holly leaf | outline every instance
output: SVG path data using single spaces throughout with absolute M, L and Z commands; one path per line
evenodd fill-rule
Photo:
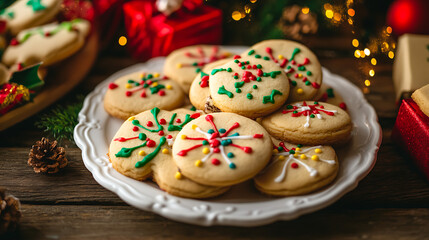
M 16 84 L 22 85 L 31 90 L 32 90 L 45 84 L 43 80 L 39 78 L 38 72 L 39 66 L 40 68 L 41 63 L 37 63 L 39 64 L 36 64 L 19 71 L 13 72 L 9 82 L 18 83 Z

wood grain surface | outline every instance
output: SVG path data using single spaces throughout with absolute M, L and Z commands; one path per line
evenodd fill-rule
M 11 193 L 21 199 L 23 216 L 18 231 L 4 238 L 15 239 L 202 239 L 246 239 L 250 238 L 265 239 L 408 239 L 429 239 L 429 183 L 414 165 L 407 155 L 391 141 L 390 137 L 397 112 L 392 81 L 392 61 L 380 61 L 375 67 L 376 76 L 371 82 L 370 92 L 365 95 L 368 100 L 376 109 L 383 132 L 383 140 L 375 167 L 369 175 L 359 183 L 357 188 L 326 209 L 306 215 L 291 221 L 281 221 L 265 226 L 248 228 L 230 227 L 201 227 L 175 222 L 152 213 L 139 210 L 129 206 L 116 196 L 96 183 L 91 174 L 83 165 L 80 149 L 70 142 L 64 142 L 70 164 L 64 171 L 57 175 L 49 176 L 35 174 L 27 164 L 28 153 L 32 144 L 47 134 L 33 126 L 37 116 L 28 119 L 7 130 L 0 133 L 0 185 L 7 187 Z M 360 62 L 354 59 L 345 45 L 330 43 L 328 38 L 323 44 L 314 45 L 323 65 L 333 72 L 343 76 L 362 89 L 364 79 L 360 69 Z M 70 94 L 62 101 L 71 100 L 76 93 L 88 93 L 100 82 L 113 73 L 136 62 L 122 54 L 117 54 L 110 51 L 102 54 L 86 79 Z

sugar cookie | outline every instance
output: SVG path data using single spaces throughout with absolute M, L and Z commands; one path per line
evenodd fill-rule
M 297 42 L 286 40 L 265 40 L 251 47 L 249 50 L 242 54 L 242 56 L 249 56 L 258 59 L 262 59 L 274 61 L 282 68 L 290 80 L 291 86 L 290 94 L 288 102 L 300 101 L 313 99 L 322 83 L 322 69 L 317 57 L 309 48 Z
M 289 83 L 285 74 L 282 70 L 276 63 L 262 59 L 258 59 L 251 57 L 245 57 L 235 56 L 235 59 L 223 65 L 212 70 L 210 74 L 210 85 L 209 83 L 210 94 L 215 106 L 223 112 L 233 112 L 251 118 L 255 118 L 266 115 L 276 110 L 284 104 L 288 97 L 289 93 Z
M 226 63 L 230 61 L 231 59 L 227 58 L 229 59 L 225 59 L 219 60 L 215 62 L 207 64 L 202 70 L 195 78 L 192 83 L 189 92 L 189 98 L 191 102 L 196 108 L 200 110 L 205 110 L 206 100 L 210 95 L 209 85 L 210 75 L 211 70 Z
M 313 100 L 315 101 L 322 102 L 326 102 L 333 105 L 338 106 L 343 110 L 347 110 L 347 106 L 342 97 L 339 93 L 335 91 L 332 87 L 327 84 L 323 83 L 320 88 Z
M 231 54 L 228 52 L 217 46 L 209 45 L 195 45 L 176 50 L 169 54 L 166 59 L 164 67 L 164 73 L 172 79 L 180 83 L 181 86 L 186 93 L 188 93 L 193 80 L 202 69 L 205 65 L 227 57 Z
M 171 110 L 181 106 L 184 102 L 185 96 L 178 83 L 156 72 L 136 72 L 122 77 L 109 84 L 104 100 L 104 106 L 107 112 L 111 115 L 119 118 L 124 119 L 155 107 L 166 110 Z
M 9 66 L 16 64 L 19 65 L 29 66 L 37 63 L 42 62 L 44 67 L 54 64 L 72 55 L 80 49 L 84 45 L 86 36 L 88 35 L 90 28 L 90 24 L 88 21 L 81 19 L 76 19 L 71 21 L 59 23 L 54 23 L 25 30 L 19 33 L 16 38 L 12 39 L 9 46 L 6 49 L 2 58 L 3 63 Z
M 276 112 L 262 119 L 261 123 L 271 135 L 278 139 L 289 142 L 298 144 L 315 145 L 323 144 L 328 145 L 344 143 L 349 138 L 352 128 L 352 123 L 350 117 L 347 112 L 336 106 L 326 103 L 320 102 L 307 102 L 303 101 L 285 105 L 285 106 Z
M 335 178 L 338 172 L 339 166 L 336 154 L 333 148 L 329 146 L 309 146 L 295 145 L 283 142 L 273 139 L 276 144 L 274 149 L 271 163 L 254 178 L 256 188 L 262 192 L 270 195 L 281 196 L 287 196 L 307 194 L 323 187 L 332 182 Z
M 272 152 L 272 143 L 270 138 L 264 128 L 254 121 L 236 114 L 230 113 L 212 113 L 214 114 L 203 115 L 184 127 L 180 132 L 173 146 L 173 158 L 177 165 L 181 170 L 182 174 L 196 182 L 207 185 L 216 186 L 229 186 L 250 179 L 263 169 L 270 159 Z
M 62 1 L 60 0 L 18 0 L 0 12 L 0 20 L 4 21 L 6 22 L 6 26 L 10 33 L 15 36 L 22 30 L 30 28 L 44 24 L 52 20 L 59 13 Z

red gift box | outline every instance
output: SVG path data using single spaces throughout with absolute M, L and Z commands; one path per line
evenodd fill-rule
M 423 172 L 429 180 L 429 152 L 428 154 L 429 146 L 429 117 L 424 114 L 416 103 L 411 99 L 407 99 L 402 101 L 392 134 L 392 140 L 404 148 L 413 159 L 416 164 Z
M 194 4 L 201 1 L 185 0 L 181 9 L 175 12 L 171 16 L 166 16 L 156 10 L 155 1 L 151 0 L 136 0 L 125 3 L 123 7 L 128 40 L 128 48 L 132 56 L 138 59 L 143 60 L 158 56 L 165 56 L 176 49 L 191 45 L 200 44 L 220 44 L 222 37 L 222 14 L 221 10 L 208 6 L 200 4 Z

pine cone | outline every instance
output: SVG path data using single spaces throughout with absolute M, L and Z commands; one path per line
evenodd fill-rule
M 63 147 L 57 147 L 57 141 L 50 142 L 48 138 L 43 138 L 39 141 L 37 141 L 35 145 L 33 145 L 31 150 L 29 154 L 28 164 L 33 167 L 34 171 L 37 173 L 47 173 L 49 174 L 58 172 L 62 168 L 66 166 L 68 162 L 65 156 L 65 151 Z
M 17 226 L 21 216 L 20 207 L 20 201 L 16 198 L 10 195 L 6 195 L 6 191 L 4 188 L 0 188 L 0 235 L 15 230 Z
M 303 35 L 316 33 L 318 29 L 318 23 L 315 14 L 310 12 L 305 14 L 302 12 L 301 7 L 297 5 L 292 5 L 294 6 L 286 7 L 283 11 L 282 17 L 279 22 L 280 28 L 286 36 L 296 40 L 302 39 Z

